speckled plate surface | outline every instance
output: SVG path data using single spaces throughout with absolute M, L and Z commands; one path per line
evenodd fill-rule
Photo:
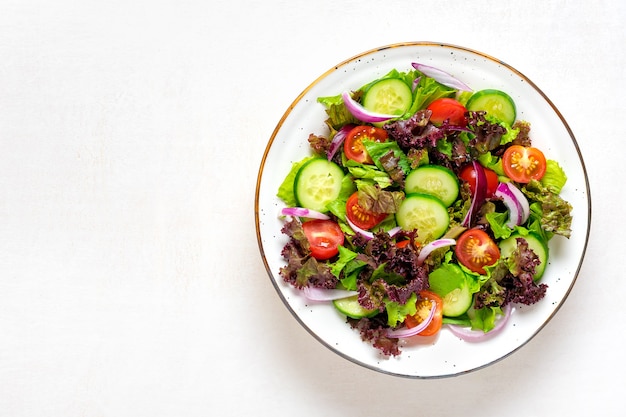
M 271 281 L 282 301 L 300 324 L 318 341 L 339 355 L 361 366 L 387 374 L 411 378 L 435 378 L 452 376 L 480 369 L 507 357 L 532 339 L 556 313 L 564 302 L 575 282 L 584 257 L 590 228 L 591 204 L 588 181 L 583 160 L 573 133 L 556 107 L 535 84 L 514 68 L 488 55 L 459 46 L 421 42 L 390 45 L 364 52 L 337 65 L 312 82 L 294 101 L 280 120 L 267 145 L 258 174 L 255 201 L 255 219 L 259 249 Z M 413 61 L 437 67 L 457 77 L 475 90 L 494 88 L 505 91 L 517 102 L 518 118 L 531 123 L 531 135 L 534 145 L 542 149 L 548 158 L 558 161 L 569 177 L 561 196 L 573 205 L 572 238 L 556 237 L 550 241 L 550 261 L 542 281 L 549 285 L 546 297 L 534 306 L 516 307 L 505 329 L 493 338 L 477 343 L 469 343 L 461 340 L 444 328 L 435 338 L 416 337 L 402 344 L 402 355 L 386 358 L 368 343 L 362 341 L 359 334 L 347 325 L 344 318 L 328 303 L 311 303 L 282 281 L 278 273 L 284 262 L 280 253 L 288 238 L 280 232 L 283 222 L 278 215 L 283 205 L 275 196 L 279 186 L 293 163 L 310 154 L 307 138 L 310 133 L 327 134 L 324 107 L 315 100 L 321 96 L 336 95 L 345 90 L 356 89 L 394 69 L 409 71 Z

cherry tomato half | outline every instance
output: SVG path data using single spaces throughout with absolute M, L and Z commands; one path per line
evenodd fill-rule
M 436 125 L 440 125 L 447 119 L 451 125 L 460 126 L 464 126 L 468 123 L 465 114 L 467 110 L 460 102 L 452 98 L 439 98 L 430 103 L 427 109 L 433 111 L 429 121 Z
M 366 150 L 363 144 L 363 140 L 368 140 L 378 142 L 385 142 L 389 136 L 384 129 L 372 126 L 365 125 L 361 125 L 355 127 L 349 132 L 344 141 L 344 150 L 346 157 L 360 163 L 372 164 L 373 162 Z
M 507 149 L 503 155 L 502 160 L 503 169 L 506 175 L 511 179 L 519 183 L 529 183 L 532 179 L 537 180 L 542 178 L 545 173 L 546 167 L 546 159 L 544 155 L 539 149 L 531 147 L 526 147 L 518 145 L 512 145 Z
M 500 252 L 497 245 L 485 231 L 476 228 L 465 231 L 457 240 L 455 250 L 455 254 L 460 263 L 472 271 L 481 274 L 486 274 L 484 267 L 494 265 L 500 257 Z
M 365 230 L 370 229 L 380 223 L 387 217 L 387 213 L 376 213 L 366 210 L 359 205 L 358 198 L 358 190 L 348 198 L 346 205 L 346 215 L 348 219 L 358 227 Z
M 344 235 L 341 229 L 337 223 L 331 220 L 320 220 L 316 219 L 307 221 L 302 224 L 306 238 L 309 242 L 312 256 L 319 260 L 326 260 L 338 254 L 338 246 L 344 244 Z
M 424 290 L 419 293 L 420 297 L 417 302 L 417 311 L 415 315 L 406 317 L 405 322 L 406 327 L 411 328 L 415 327 L 426 319 L 432 307 L 433 300 L 436 303 L 434 315 L 430 323 L 423 331 L 417 334 L 424 336 L 431 336 L 437 333 L 442 327 L 443 316 L 442 312 L 443 302 L 440 296 L 429 290 Z
M 476 171 L 472 163 L 462 168 L 459 174 L 459 178 L 468 183 L 471 193 L 474 194 L 475 192 L 476 180 Z M 484 168 L 485 175 L 487 180 L 486 196 L 487 198 L 492 197 L 495 192 L 499 182 L 498 176 L 492 169 Z

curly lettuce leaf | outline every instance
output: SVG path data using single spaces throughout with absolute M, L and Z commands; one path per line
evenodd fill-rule
M 555 194 L 559 194 L 567 181 L 567 177 L 564 171 L 560 165 L 556 161 L 552 160 L 546 160 L 546 170 L 544 176 L 540 179 L 541 184 L 547 188 L 551 192 Z
M 328 117 L 326 123 L 332 131 L 337 131 L 343 126 L 352 123 L 360 123 L 350 112 L 345 105 L 341 94 L 334 96 L 319 97 L 317 100 L 320 104 L 324 105 L 326 113 Z
M 541 213 L 541 217 L 540 221 L 542 229 L 549 232 L 569 238 L 571 236 L 572 210 L 571 204 L 563 199 L 549 188 L 545 186 L 539 181 L 533 180 L 521 188 L 523 192 L 531 201 L 540 203 Z
M 357 186 L 359 191 L 358 198 L 359 205 L 365 210 L 377 213 L 396 213 L 400 205 L 404 199 L 404 193 L 400 191 L 387 191 L 371 183 L 363 181 L 358 181 Z
M 517 127 L 513 127 L 507 123 L 500 120 L 493 116 L 489 114 L 485 114 L 485 119 L 490 122 L 498 125 L 505 129 L 507 133 L 504 133 L 500 139 L 500 145 L 504 145 L 514 141 L 517 137 L 521 129 Z
M 417 295 L 413 293 L 404 304 L 398 302 L 387 300 L 385 303 L 385 308 L 387 313 L 388 319 L 387 324 L 391 327 L 396 327 L 400 323 L 404 322 L 405 318 L 410 315 L 415 315 L 417 311 L 416 303 L 417 299 Z

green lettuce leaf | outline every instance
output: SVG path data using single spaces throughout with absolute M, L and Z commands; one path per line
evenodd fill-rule
M 500 145 L 504 145 L 509 143 L 516 139 L 519 133 L 519 128 L 514 128 L 509 124 L 498 119 L 492 115 L 486 113 L 485 118 L 486 120 L 492 123 L 495 123 L 506 129 L 506 133 L 501 137 L 500 141 Z
M 385 307 L 387 312 L 388 320 L 388 325 L 391 327 L 396 327 L 400 323 L 404 322 L 405 318 L 409 315 L 415 315 L 417 311 L 416 304 L 417 296 L 414 292 L 409 298 L 405 304 L 401 304 L 397 302 L 386 300 Z
M 490 169 L 500 176 L 506 176 L 502 167 L 502 163 L 501 158 L 495 156 L 490 152 L 486 152 L 478 156 L 478 160 L 483 167 Z
M 484 307 L 480 309 L 472 310 L 472 314 L 468 316 L 470 316 L 470 320 L 472 329 L 477 330 L 481 330 L 487 333 L 495 327 L 495 322 L 498 316 L 503 314 L 501 307 Z
M 373 180 L 380 188 L 386 188 L 392 185 L 393 181 L 387 173 L 379 169 L 374 165 L 363 164 L 347 159 L 345 165 L 352 176 L 357 179 Z
M 485 216 L 496 239 L 505 239 L 509 237 L 514 231 L 506 225 L 509 217 L 508 213 L 495 212 L 491 212 L 486 214 Z
M 339 246 L 339 255 L 337 260 L 330 266 L 332 274 L 339 279 L 343 287 L 348 290 L 357 290 L 357 278 L 359 273 L 366 264 L 367 262 L 357 259 L 358 254 L 343 246 Z
M 541 219 L 540 220 L 541 226 L 545 231 L 560 235 L 569 238 L 571 234 L 572 213 L 571 215 L 572 208 L 571 204 L 563 199 L 548 188 L 538 181 L 533 180 L 521 188 L 523 193 L 532 201 L 540 204 Z
M 369 182 L 362 181 L 358 181 L 357 186 L 359 190 L 359 205 L 365 210 L 377 213 L 396 213 L 405 196 L 403 192 L 399 191 L 388 191 L 381 189 Z
M 539 182 L 554 194 L 559 194 L 561 191 L 567 180 L 567 176 L 561 166 L 556 161 L 552 160 L 546 160 L 546 171 L 544 175 Z
M 346 220 L 346 203 L 348 199 L 356 190 L 354 179 L 349 175 L 345 175 L 342 181 L 342 186 L 338 197 L 327 205 L 328 210 L 342 221 L 345 222 Z
M 340 93 L 339 95 L 333 96 L 320 97 L 316 100 L 323 105 L 324 105 L 327 116 L 326 124 L 331 128 L 331 131 L 340 129 L 341 127 L 350 123 L 360 123 L 350 112 L 345 105 L 345 104 Z
M 374 162 L 374 163 L 380 170 L 385 171 L 381 158 L 382 158 L 390 152 L 398 159 L 398 167 L 407 175 L 411 170 L 410 162 L 407 156 L 400 148 L 396 141 L 376 142 L 374 141 L 364 140 L 363 144 L 367 152 Z
M 411 115 L 420 110 L 424 109 L 432 102 L 437 99 L 447 97 L 454 97 L 456 93 L 456 90 L 441 84 L 432 78 L 425 76 L 418 71 L 411 71 L 411 76 L 413 80 L 420 76 L 419 82 L 414 93 L 414 100 L 410 109 L 407 113 Z
M 277 194 L 277 197 L 281 199 L 289 207 L 295 207 L 297 203 L 294 191 L 294 183 L 296 175 L 299 170 L 305 163 L 314 158 L 314 156 L 308 156 L 298 162 L 293 163 L 289 173 L 287 175 L 279 187 Z

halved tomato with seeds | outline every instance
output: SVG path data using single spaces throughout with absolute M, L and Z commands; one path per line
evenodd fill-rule
M 443 314 L 443 301 L 441 297 L 435 293 L 429 290 L 422 290 L 419 294 L 419 298 L 416 305 L 417 311 L 415 315 L 406 317 L 404 322 L 407 328 L 412 328 L 417 326 L 427 318 L 432 307 L 432 302 L 435 302 L 435 312 L 431 321 L 426 328 L 419 333 L 418 334 L 422 336 L 431 336 L 437 333 L 442 328 Z
M 486 273 L 484 267 L 494 265 L 500 257 L 500 252 L 498 246 L 484 230 L 474 228 L 464 232 L 456 241 L 455 254 L 459 262 L 470 270 L 477 273 L 482 274 Z
M 374 213 L 363 208 L 358 201 L 358 191 L 352 194 L 348 199 L 346 205 L 346 216 L 353 224 L 362 229 L 367 230 L 372 228 L 380 223 L 387 217 L 387 213 Z
M 357 162 L 367 164 L 372 164 L 373 161 L 363 145 L 363 140 L 367 140 L 377 142 L 385 142 L 388 138 L 388 134 L 384 129 L 367 125 L 361 125 L 353 128 L 348 134 L 344 142 L 344 150 L 346 157 Z
M 506 175 L 511 179 L 519 183 L 527 183 L 534 179 L 535 180 L 541 179 L 545 173 L 547 164 L 545 156 L 539 149 L 531 147 L 526 147 L 519 145 L 511 145 L 504 153 L 502 159 L 502 167 Z

